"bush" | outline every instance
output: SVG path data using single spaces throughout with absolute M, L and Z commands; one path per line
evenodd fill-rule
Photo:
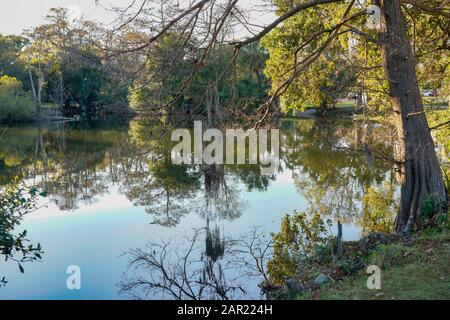
M 278 285 L 283 284 L 285 279 L 295 276 L 299 272 L 302 265 L 324 257 L 328 255 L 330 251 L 328 245 L 330 237 L 327 231 L 326 226 L 319 213 L 313 211 L 308 213 L 294 211 L 293 216 L 286 215 L 282 221 L 280 233 L 273 234 L 274 248 L 273 258 L 268 263 L 268 271 L 270 279 L 274 284 Z
M 24 91 L 22 83 L 14 77 L 6 76 L 0 76 L 0 121 L 27 121 L 31 120 L 36 111 L 31 95 Z

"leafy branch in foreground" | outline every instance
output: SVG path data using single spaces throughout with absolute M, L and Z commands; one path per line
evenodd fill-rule
M 5 261 L 11 260 L 17 262 L 20 272 L 24 274 L 24 270 L 22 263 L 35 261 L 41 259 L 42 249 L 39 243 L 35 247 L 27 238 L 27 230 L 16 233 L 14 231 L 20 224 L 26 214 L 38 209 L 37 201 L 38 197 L 47 197 L 46 192 L 40 192 L 36 187 L 29 187 L 16 180 L 14 182 L 4 187 L 0 193 L 0 254 L 5 255 Z M 4 277 L 0 279 L 0 286 L 6 285 L 7 282 Z

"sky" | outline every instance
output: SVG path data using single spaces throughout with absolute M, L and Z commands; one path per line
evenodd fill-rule
M 96 0 L 1 0 L 0 5 L 0 34 L 6 35 L 13 34 L 21 34 L 24 29 L 29 29 L 37 26 L 45 22 L 45 17 L 51 7 L 62 7 L 71 8 L 71 10 L 76 15 L 80 13 L 89 18 L 104 23 L 109 23 L 113 21 L 113 15 L 105 9 L 114 6 L 125 7 L 129 4 L 131 0 L 100 0 L 101 5 L 96 5 Z M 246 6 L 250 4 L 260 4 L 262 0 L 240 0 L 240 4 Z M 267 20 L 266 16 L 261 20 Z
M 5 35 L 10 34 L 19 34 L 25 29 L 29 29 L 45 22 L 45 17 L 51 7 L 57 7 L 75 8 L 74 13 L 79 8 L 83 15 L 101 22 L 107 23 L 112 21 L 112 17 L 110 13 L 101 6 L 95 4 L 95 0 L 1 0 L 0 9 L 0 33 Z M 113 5 L 126 5 L 129 0 L 104 0 L 106 6 L 109 3 Z

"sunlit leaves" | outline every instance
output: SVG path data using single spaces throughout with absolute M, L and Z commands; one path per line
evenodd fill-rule
M 315 212 L 298 212 L 296 210 L 292 216 L 287 215 L 282 219 L 280 232 L 273 235 L 274 247 L 274 252 L 273 257 L 268 264 L 268 271 L 271 281 L 276 284 L 283 284 L 286 279 L 294 276 L 298 273 L 301 266 L 301 261 L 314 256 L 321 246 L 323 246 L 329 238 L 326 226 L 319 213 Z
M 295 68 L 317 52 L 331 34 L 330 30 L 339 22 L 340 16 L 345 8 L 342 4 L 330 4 L 309 9 L 287 20 L 262 40 L 262 45 L 269 51 L 270 57 L 266 65 L 265 74 L 272 82 L 272 93 L 285 81 L 293 75 Z M 290 111 L 303 110 L 309 107 L 315 107 L 323 110 L 335 106 L 337 100 L 346 88 L 354 84 L 353 67 L 345 57 L 348 52 L 348 36 L 344 33 L 338 41 L 333 42 L 320 56 L 315 62 L 297 75 L 292 83 L 281 97 L 281 106 L 283 111 Z M 279 15 L 283 14 L 293 5 L 293 1 L 275 1 Z
M 388 233 L 394 231 L 394 218 L 395 218 L 397 209 L 395 205 L 395 189 L 393 184 L 391 184 L 386 182 L 378 187 L 374 186 L 369 188 L 363 198 L 361 223 L 363 233 L 368 234 L 374 232 L 379 232 Z

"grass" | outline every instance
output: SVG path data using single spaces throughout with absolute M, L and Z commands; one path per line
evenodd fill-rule
M 366 257 L 367 264 L 378 264 L 382 270 L 381 275 L 381 290 L 368 290 L 366 283 L 369 275 L 363 271 L 353 276 L 346 277 L 341 281 L 335 282 L 312 293 L 296 297 L 300 300 L 309 299 L 332 300 L 385 300 L 398 299 L 402 300 L 417 299 L 423 300 L 434 299 L 450 299 L 450 232 L 448 230 L 441 232 L 429 232 L 418 237 L 412 246 L 407 246 L 401 243 L 392 244 L 379 246 Z

